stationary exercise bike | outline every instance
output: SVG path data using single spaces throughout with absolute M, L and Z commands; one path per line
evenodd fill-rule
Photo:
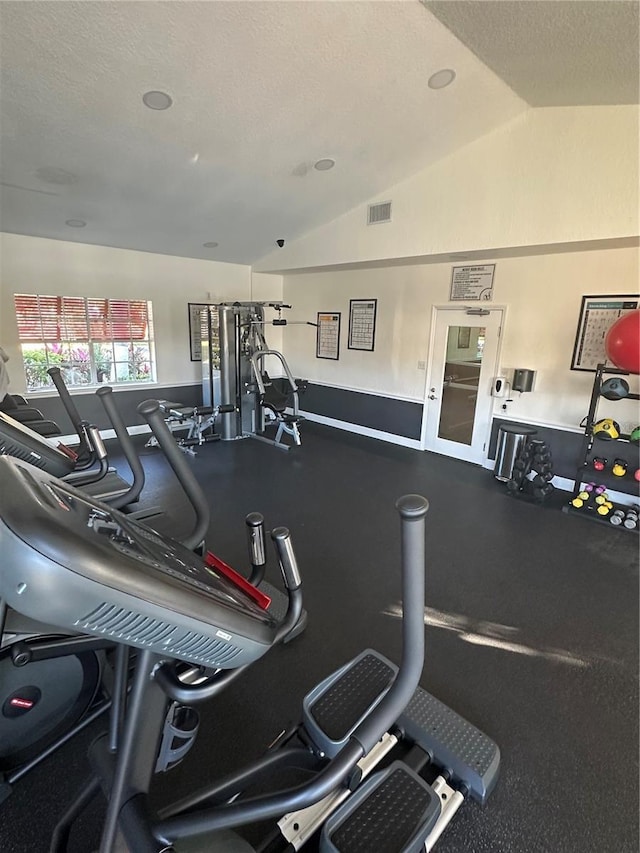
M 275 819 L 279 827 L 260 850 L 298 849 L 313 836 L 324 853 L 354 853 L 359 850 L 410 853 L 430 849 L 468 795 L 484 803 L 497 781 L 500 753 L 494 742 L 418 686 L 424 658 L 424 521 L 428 502 L 414 495 L 398 501 L 402 532 L 403 600 L 403 650 L 400 668 L 372 650 L 365 651 L 313 689 L 304 700 L 302 725 L 259 761 L 156 813 L 147 798 L 153 775 L 179 762 L 194 744 L 199 720 L 193 705 L 212 698 L 285 637 L 298 618 L 302 607 L 301 581 L 288 530 L 278 527 L 272 532 L 289 604 L 281 623 L 270 617 L 264 597 L 244 580 L 226 576 L 177 543 L 150 532 L 121 513 L 89 499 L 76 490 L 19 461 L 0 458 L 0 476 L 7 486 L 0 498 L 0 527 L 7 568 L 0 580 L 0 596 L 26 616 L 99 638 L 108 636 L 119 643 L 114 681 L 119 687 L 111 709 L 109 732 L 94 742 L 89 754 L 92 776 L 56 827 L 50 853 L 66 851 L 71 826 L 101 788 L 109 799 L 99 853 L 125 849 L 139 853 L 157 853 L 183 850 L 234 853 L 256 851 L 236 830 L 247 824 Z M 292 768 L 304 770 L 307 780 L 291 788 L 278 782 L 279 773 Z M 131 647 L 137 650 L 130 695 L 125 689 Z M 253 793 L 256 783 L 268 787 L 269 793 Z M 194 669 L 193 677 L 184 680 L 184 665 Z

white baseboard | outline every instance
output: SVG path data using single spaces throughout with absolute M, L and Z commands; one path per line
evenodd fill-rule
M 78 435 L 74 433 L 70 435 L 56 436 L 51 437 L 49 440 L 54 443 L 60 442 L 69 446 L 73 446 L 79 443 Z M 150 433 L 151 429 L 147 424 L 128 426 L 127 430 L 130 435 L 134 435 Z M 114 429 L 104 429 L 99 431 L 103 440 L 118 438 Z
M 405 437 L 383 431 L 346 422 L 309 412 L 301 411 L 298 413 L 307 420 L 360 435 L 373 438 L 417 450 L 421 450 L 419 440 L 415 440 Z

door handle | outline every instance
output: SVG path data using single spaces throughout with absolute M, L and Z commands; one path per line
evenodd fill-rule
M 431 394 L 429 394 L 428 397 L 429 400 L 436 400 L 438 399 L 435 395 Z

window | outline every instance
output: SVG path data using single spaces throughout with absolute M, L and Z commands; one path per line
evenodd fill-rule
M 140 300 L 127 300 L 22 294 L 15 294 L 16 315 L 28 390 L 32 391 L 50 387 L 51 381 L 46 371 L 49 367 L 60 366 L 67 385 L 74 387 L 101 384 L 119 384 L 133 382 L 151 382 L 155 381 L 151 303 Z

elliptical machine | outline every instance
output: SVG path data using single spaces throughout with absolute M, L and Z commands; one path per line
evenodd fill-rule
M 8 607 L 0 593 L 0 803 L 9 796 L 16 783 L 50 755 L 108 711 L 114 687 L 105 653 L 115 645 L 111 637 L 101 640 L 63 633 L 47 619 L 40 622 L 26 618 L 20 612 Z M 197 549 L 203 541 L 210 522 L 210 512 L 206 499 L 179 453 L 174 459 L 175 446 L 154 401 L 145 401 L 138 409 L 160 441 L 194 511 L 194 525 L 181 541 L 186 548 Z M 129 500 L 115 500 L 109 506 L 118 507 L 137 497 L 144 481 L 144 472 L 112 397 L 110 387 L 103 387 L 98 393 L 115 429 L 120 435 L 123 448 L 134 473 L 134 481 L 128 493 Z M 0 421 L 0 453 L 4 436 L 15 456 L 31 463 L 35 439 L 21 426 L 8 428 Z M 38 452 L 42 467 L 49 473 L 59 454 L 63 462 L 68 458 L 51 447 L 52 455 Z M 148 510 L 134 514 L 152 528 L 161 522 L 158 510 Z M 87 495 L 83 482 L 70 482 Z M 18 455 L 21 447 L 25 456 Z
M 0 475 L 9 487 L 11 501 L 0 495 L 0 529 L 8 568 L 0 580 L 0 596 L 32 619 L 48 618 L 63 629 L 80 630 L 94 637 L 112 636 L 119 644 L 115 681 L 125 682 L 130 648 L 138 648 L 130 696 L 121 690 L 111 709 L 109 732 L 92 745 L 89 756 L 93 775 L 59 823 L 52 839 L 51 853 L 64 852 L 73 821 L 102 788 L 109 801 L 99 853 L 112 853 L 117 840 L 136 853 L 178 852 L 184 839 L 207 853 L 256 850 L 234 831 L 246 824 L 276 818 L 279 830 L 261 850 L 298 849 L 311 836 L 318 837 L 322 853 L 383 850 L 387 853 L 411 853 L 430 848 L 468 795 L 484 803 L 497 781 L 500 753 L 494 742 L 418 686 L 424 660 L 424 523 L 428 502 L 416 495 L 398 501 L 402 533 L 403 601 L 403 650 L 400 668 L 369 649 L 317 686 L 305 699 L 302 726 L 283 743 L 250 766 L 156 814 L 147 797 L 154 773 L 176 764 L 194 743 L 199 720 L 193 705 L 212 698 L 287 635 L 302 608 L 301 581 L 288 530 L 278 527 L 272 534 L 289 602 L 283 622 L 273 621 L 259 592 L 246 583 L 222 574 L 173 541 L 153 534 L 117 511 L 95 503 L 67 485 L 14 460 L 0 459 Z M 306 770 L 308 780 L 295 787 L 278 787 L 277 774 L 292 767 Z M 197 683 L 186 683 L 179 670 L 184 663 L 194 666 Z M 252 786 L 269 782 L 270 794 L 252 794 Z M 60 592 L 52 603 L 50 589 Z
M 0 412 L 0 454 L 14 456 L 84 489 L 98 499 L 107 501 L 119 509 L 137 501 L 144 486 L 145 478 L 143 469 L 120 413 L 115 405 L 111 387 L 105 385 L 96 392 L 115 431 L 132 474 L 132 483 L 127 482 L 109 467 L 107 450 L 97 427 L 79 419 L 77 425 L 78 445 L 77 450 L 60 443 L 56 446 L 31 429 L 31 424 L 21 423 L 5 413 Z

